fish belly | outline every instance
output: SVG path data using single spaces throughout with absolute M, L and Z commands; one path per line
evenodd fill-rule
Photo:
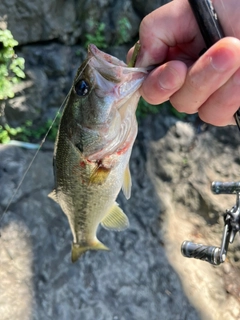
M 116 198 L 123 184 L 123 180 L 124 172 L 129 161 L 131 150 L 127 150 L 125 153 L 118 156 L 113 155 L 114 161 L 112 161 L 114 164 L 107 174 L 106 179 L 102 178 L 98 179 L 92 178 L 96 170 L 96 163 L 92 163 L 82 157 L 81 154 L 69 140 L 67 144 L 64 148 L 65 152 L 68 156 L 64 161 L 62 160 L 61 165 L 57 167 L 56 173 L 58 185 L 57 186 L 57 196 L 59 204 L 66 215 L 73 235 L 72 260 L 76 261 L 81 254 L 88 250 L 105 250 L 109 249 L 98 240 L 96 235 L 99 224 L 104 218 L 115 204 Z M 56 162 L 63 158 L 56 153 Z M 107 161 L 111 163 L 111 157 Z

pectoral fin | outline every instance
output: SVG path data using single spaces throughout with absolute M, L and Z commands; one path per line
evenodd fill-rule
M 127 200 L 128 199 L 131 197 L 131 190 L 132 184 L 130 171 L 129 166 L 129 164 L 128 164 L 125 170 L 124 174 L 124 178 L 123 183 L 122 190 Z
M 111 168 L 106 168 L 103 166 L 97 166 L 95 170 L 94 169 L 90 177 L 89 182 L 91 184 L 93 184 L 102 185 L 107 179 L 111 170 Z
M 57 198 L 57 194 L 55 188 L 53 191 L 48 194 L 48 197 L 55 201 L 56 202 L 58 202 Z
M 116 202 L 111 209 L 109 211 L 101 222 L 101 224 L 104 228 L 116 231 L 120 231 L 124 230 L 129 226 L 129 222 L 128 218 L 122 210 L 118 205 Z

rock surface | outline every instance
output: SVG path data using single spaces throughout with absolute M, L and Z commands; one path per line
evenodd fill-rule
M 26 72 L 27 77 L 26 81 L 22 82 L 15 87 L 16 94 L 14 98 L 6 101 L 5 114 L 7 121 L 11 126 L 20 126 L 25 124 L 26 120 L 40 120 L 53 119 L 53 115 L 61 105 L 71 86 L 72 81 L 79 66 L 86 56 L 86 50 L 78 46 L 68 46 L 53 42 L 53 43 L 42 45 L 25 45 L 18 53 L 25 58 Z
M 180 121 L 163 110 L 158 116 L 149 116 L 141 125 L 131 159 L 131 169 L 133 180 L 132 198 L 127 202 L 120 193 L 118 201 L 130 219 L 131 227 L 122 233 L 109 232 L 103 229 L 99 229 L 99 238 L 111 248 L 111 252 L 88 252 L 75 264 L 70 263 L 70 254 L 71 234 L 66 218 L 57 204 L 47 197 L 53 186 L 52 167 L 52 150 L 45 148 L 40 152 L 2 222 L 0 255 L 1 271 L 0 296 L 0 313 L 5 315 L 3 320 L 16 319 L 116 319 L 126 320 L 137 319 L 172 319 L 237 320 L 240 316 L 239 293 L 239 236 L 231 246 L 227 261 L 221 266 L 215 267 L 205 262 L 182 257 L 180 251 L 181 244 L 185 239 L 206 244 L 220 245 L 223 224 L 221 214 L 235 204 L 235 195 L 213 195 L 210 191 L 210 182 L 217 180 L 229 181 L 238 179 L 239 161 L 238 133 L 236 127 L 220 129 L 212 128 L 197 135 L 190 124 Z M 0 195 L 1 209 L 5 207 L 34 153 L 10 146 L 0 146 L 0 183 L 5 186 Z M 196 310 L 191 306 L 190 302 L 195 306 Z
M 5 315 L 1 320 L 19 319 L 23 320 L 38 319 L 90 319 L 112 319 L 116 320 L 153 319 L 184 319 L 193 320 L 200 319 L 184 293 L 178 276 L 167 260 L 163 235 L 161 229 L 161 206 L 147 172 L 146 163 L 147 150 L 141 138 L 136 142 L 133 152 L 131 164 L 133 181 L 132 198 L 127 202 L 121 194 L 119 198 L 119 203 L 128 216 L 131 224 L 128 230 L 120 233 L 110 232 L 103 229 L 99 230 L 99 239 L 111 248 L 111 252 L 89 252 L 75 264 L 70 263 L 71 234 L 66 218 L 57 204 L 47 197 L 53 186 L 52 165 L 52 151 L 41 151 L 37 157 L 24 182 L 2 222 L 0 254 L 1 273 L 0 294 L 0 314 Z M 33 152 L 10 146 L 0 146 L 0 184 L 6 186 L 0 196 L 0 201 L 2 210 L 6 205 L 28 164 L 32 158 Z
M 134 10 L 131 0 L 124 0 L 118 1 L 114 0 L 70 0 L 66 1 L 60 0 L 50 0 L 41 2 L 36 0 L 29 1 L 19 0 L 2 0 L 0 4 L 0 17 L 6 21 L 9 28 L 20 45 L 53 40 L 58 40 L 65 44 L 72 45 L 86 40 L 86 34 L 95 35 L 100 23 L 104 23 L 105 27 L 104 34 L 107 44 L 118 41 L 120 27 L 119 22 L 123 17 L 128 20 L 131 28 L 128 28 L 129 38 L 137 36 L 140 18 Z M 146 7 L 145 1 L 140 1 L 142 10 Z M 159 4 L 164 3 L 164 1 L 160 1 Z

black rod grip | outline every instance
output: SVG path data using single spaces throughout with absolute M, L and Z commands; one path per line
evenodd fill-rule
M 222 38 L 224 37 L 224 33 L 219 21 L 216 13 L 214 9 L 210 0 L 188 0 L 197 21 L 200 30 L 207 47 L 208 48 L 209 48 L 218 41 Z
M 221 260 L 220 253 L 220 248 L 213 246 L 206 246 L 201 244 L 197 244 L 190 241 L 184 241 L 182 244 L 181 249 L 182 255 L 185 257 L 198 259 L 209 262 L 209 263 L 214 265 L 218 265 L 224 261 Z
M 212 4 L 211 0 L 188 0 L 193 12 L 206 45 L 208 49 L 214 44 L 225 36 L 223 30 L 216 13 Z M 240 132 L 240 107 L 233 116 L 235 120 Z M 201 53 L 205 52 L 203 50 Z
M 216 194 L 233 194 L 240 193 L 240 182 L 224 182 L 214 181 L 212 184 L 211 188 L 213 193 Z

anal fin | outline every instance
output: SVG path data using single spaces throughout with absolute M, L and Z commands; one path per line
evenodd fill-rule
M 128 218 L 122 210 L 118 205 L 116 202 L 111 208 L 104 218 L 101 222 L 101 224 L 104 228 L 116 231 L 120 231 L 124 230 L 129 227 L 129 222 Z

